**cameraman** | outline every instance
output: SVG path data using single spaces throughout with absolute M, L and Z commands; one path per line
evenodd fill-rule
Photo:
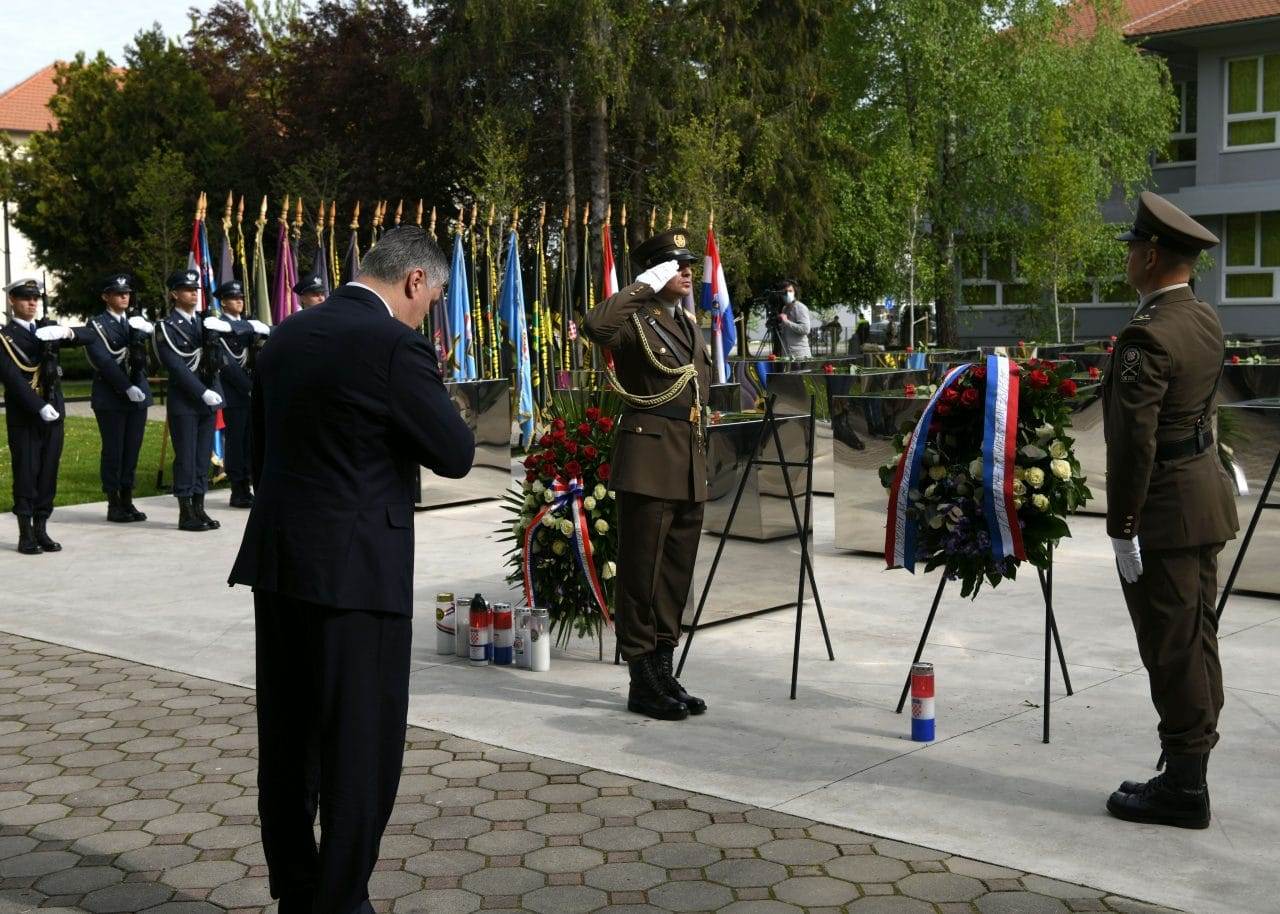
M 811 353 L 808 337 L 812 324 L 809 309 L 797 298 L 795 282 L 787 279 L 781 286 L 782 300 L 781 307 L 778 313 L 779 329 L 786 356 L 793 358 L 811 358 Z

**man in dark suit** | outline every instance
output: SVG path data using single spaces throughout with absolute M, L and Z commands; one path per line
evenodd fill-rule
M 447 281 L 450 265 L 422 228 L 402 225 L 385 233 L 363 259 L 359 275 L 321 304 L 296 313 L 275 329 L 258 357 L 251 407 L 255 500 L 229 583 L 252 585 L 255 599 L 260 815 L 272 897 L 281 898 L 280 914 L 372 914 L 367 885 L 397 792 L 407 717 L 414 553 L 414 504 L 419 466 L 454 479 L 468 474 L 475 442 L 446 392 L 432 345 L 417 329 Z M 318 850 L 312 832 L 318 807 L 322 834 Z
M 240 281 L 230 280 L 220 285 L 216 293 L 222 308 L 224 318 L 232 326 L 232 332 L 219 338 L 225 354 L 221 373 L 225 402 L 223 413 L 225 426 L 223 454 L 225 471 L 231 485 L 230 506 L 234 508 L 251 508 L 253 503 L 250 475 L 250 412 L 251 376 L 255 366 L 257 338 L 266 336 L 271 328 L 256 320 L 244 318 L 244 289 Z
M 19 522 L 18 552 L 30 555 L 60 551 L 62 546 L 48 536 L 47 521 L 52 512 L 64 436 L 64 408 L 58 352 L 62 345 L 83 345 L 83 338 L 72 329 L 35 316 L 44 290 L 38 280 L 26 279 L 12 283 L 7 290 L 13 318 L 0 330 L 0 379 L 4 384 L 6 423 L 13 473 L 13 511 Z
M 147 376 L 146 344 L 154 328 L 144 317 L 128 315 L 132 290 L 128 274 L 116 272 L 104 282 L 101 294 L 105 309 L 89 321 L 81 333 L 85 339 L 88 357 L 94 368 L 91 402 L 101 436 L 100 475 L 103 488 L 108 498 L 107 521 L 121 523 L 145 521 L 147 516 L 134 506 L 132 499 L 136 467 L 145 432 L 148 411 L 152 398 Z

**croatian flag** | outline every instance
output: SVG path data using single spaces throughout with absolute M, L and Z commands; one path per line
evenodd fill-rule
M 713 349 L 716 383 L 728 383 L 727 362 L 737 344 L 736 327 L 728 290 L 720 260 L 713 230 L 708 228 L 703 274 L 701 308 L 712 313 Z
M 601 301 L 615 294 L 618 290 L 618 282 L 611 236 L 611 227 L 606 223 L 602 227 L 603 277 Z
M 187 269 L 196 271 L 200 278 L 196 308 L 197 312 L 215 311 L 217 303 L 212 294 L 216 287 L 206 232 L 203 219 L 198 218 L 194 221 L 187 263 Z
M 1016 461 L 1019 400 L 1019 376 L 1017 363 L 1007 357 L 992 355 L 987 357 L 985 412 L 982 456 L 983 462 L 984 515 L 987 521 L 992 553 L 998 559 L 1012 557 L 1023 561 L 1026 557 L 1013 493 L 1014 473 Z

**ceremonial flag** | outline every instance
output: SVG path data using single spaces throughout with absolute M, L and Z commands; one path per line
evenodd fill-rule
M 467 272 L 467 268 L 461 232 L 456 234 L 446 300 L 449 327 L 457 333 L 452 339 L 452 360 L 454 364 L 454 379 L 473 380 L 477 378 L 471 317 L 471 300 Z
M 601 301 L 605 300 L 618 292 L 618 282 L 613 251 L 610 225 L 606 222 L 602 227 L 602 249 L 603 279 Z
M 737 333 L 734 316 L 713 230 L 710 226 L 707 235 L 702 282 L 702 308 L 712 314 L 713 353 L 717 383 L 728 383 L 727 364 L 737 344 Z
M 361 257 L 359 248 L 358 229 L 353 227 L 349 237 L 349 245 L 343 260 L 342 272 L 348 282 L 353 281 L 359 270 Z
M 235 280 L 235 260 L 230 235 L 230 223 L 227 219 L 224 223 L 224 228 L 219 256 L 216 285 L 220 287 L 224 283 Z
M 328 266 L 328 261 L 324 245 L 324 235 L 322 229 L 317 236 L 317 249 L 314 261 L 313 271 L 315 276 L 319 279 L 323 286 L 326 299 L 332 290 Z
M 269 286 L 263 240 L 263 236 L 265 232 L 265 218 L 260 218 L 257 224 L 254 246 L 253 269 L 253 300 L 256 318 L 265 324 L 269 325 L 273 324 L 270 302 Z
M 508 340 L 512 346 L 513 360 L 513 380 L 512 389 L 516 407 L 514 411 L 521 430 L 521 445 L 526 448 L 532 439 L 534 415 L 531 376 L 531 368 L 522 277 L 518 251 L 517 234 L 514 229 L 510 232 L 507 255 L 499 305 L 500 318 L 506 323 Z
M 278 324 L 300 308 L 293 287 L 298 280 L 290 236 L 289 225 L 285 219 L 280 219 L 279 224 L 275 274 L 272 292 L 272 311 L 273 323 Z
M 203 223 L 201 209 L 202 204 L 198 204 L 193 226 L 188 256 L 187 269 L 196 271 L 201 278 L 196 305 L 196 312 L 204 312 L 209 306 L 204 280 L 205 273 L 203 261 L 205 246 L 202 242 L 202 235 Z
M 207 306 L 216 313 L 221 313 L 220 303 L 215 294 L 217 286 L 211 251 L 208 240 L 208 235 L 205 221 L 202 219 L 200 224 L 201 258 L 201 276 L 202 292 L 206 297 Z

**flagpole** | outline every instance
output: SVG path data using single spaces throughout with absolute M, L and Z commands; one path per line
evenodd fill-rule
M 625 201 L 622 205 L 620 227 L 622 231 L 622 272 L 620 280 L 623 286 L 632 284 L 632 269 L 630 264 L 627 210 Z
M 583 241 L 581 250 L 582 310 L 583 318 L 594 309 L 594 299 L 591 267 L 589 222 L 590 210 L 590 202 L 584 205 L 582 219 L 582 235 Z M 599 369 L 597 347 L 590 347 L 592 369 Z M 583 346 L 580 334 L 577 343 Z
M 248 272 L 247 255 L 244 235 L 243 222 L 245 203 L 243 193 L 239 199 L 236 217 L 236 233 L 235 254 L 239 265 L 242 284 L 245 291 L 245 313 L 253 314 L 252 306 L 253 302 L 249 291 L 251 283 Z
M 573 369 L 570 329 L 571 325 L 571 308 L 567 274 L 568 270 L 567 244 L 571 216 L 570 207 L 566 204 L 563 211 L 562 230 L 560 238 L 557 301 L 558 317 L 560 325 L 561 361 L 561 370 L 567 373 Z
M 471 269 L 471 281 L 468 288 L 472 315 L 472 338 L 475 351 L 476 372 L 478 378 L 487 378 L 487 348 L 483 318 L 480 302 L 480 276 L 478 270 L 478 239 L 476 233 L 476 226 L 478 218 L 478 200 L 473 200 L 470 220 L 468 224 L 468 234 L 470 242 L 469 258 Z
M 335 288 L 341 284 L 341 279 L 339 271 L 339 263 L 336 251 L 336 232 L 337 228 L 336 215 L 336 198 L 330 201 L 328 221 L 329 230 L 328 234 L 327 255 L 333 287 Z

